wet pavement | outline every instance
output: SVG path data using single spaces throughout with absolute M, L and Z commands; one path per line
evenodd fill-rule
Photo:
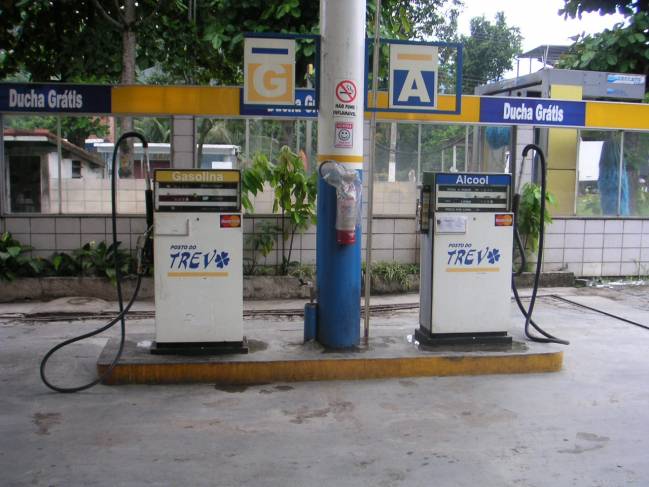
M 99 326 L 100 319 L 83 319 L 80 310 L 29 303 L 0 305 L 0 465 L 3 485 L 233 485 L 312 486 L 322 485 L 551 486 L 594 486 L 647 485 L 649 465 L 646 461 L 649 442 L 649 330 L 550 296 L 555 295 L 649 326 L 648 287 L 544 289 L 536 307 L 536 320 L 551 332 L 572 342 L 564 351 L 564 367 L 558 374 L 500 375 L 262 384 L 253 386 L 175 385 L 153 386 L 100 386 L 76 395 L 53 394 L 41 384 L 38 373 L 39 358 L 56 342 Z M 51 378 L 69 385 L 93 379 L 96 361 L 108 338 L 118 336 L 115 329 L 105 335 L 75 345 L 52 359 Z M 298 335 L 302 325 L 300 316 L 263 316 L 264 309 L 301 309 L 303 301 L 287 303 L 255 303 L 258 313 L 245 320 L 244 329 Z M 380 330 L 415 329 L 417 309 L 378 313 L 372 317 L 372 333 L 378 336 Z M 153 319 L 142 315 L 127 322 L 129 333 L 145 335 L 153 333 Z M 114 304 L 69 303 L 86 307 L 86 317 L 109 311 Z M 519 334 L 522 321 L 512 304 L 511 332 Z M 60 315 L 62 311 L 72 312 L 66 320 L 47 321 L 47 313 Z M 412 303 L 416 296 L 390 298 L 395 303 Z M 139 303 L 136 311 L 151 312 L 151 303 Z

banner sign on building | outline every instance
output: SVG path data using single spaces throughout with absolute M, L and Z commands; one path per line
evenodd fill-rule
M 293 105 L 295 98 L 295 39 L 259 37 L 246 37 L 244 41 L 244 88 L 243 101 L 245 105 L 282 106 Z
M 34 84 L 0 83 L 0 112 L 26 112 L 87 113 L 92 114 L 111 113 L 111 86 L 68 84 Z
M 579 101 L 566 101 L 546 99 L 522 98 L 498 98 L 482 97 L 480 101 L 480 123 L 496 123 L 505 125 L 520 124 L 557 126 L 585 126 L 585 102 Z
M 242 103 L 240 109 L 240 114 L 244 116 L 269 116 L 280 117 L 311 118 L 317 118 L 318 112 L 316 106 L 316 93 L 315 89 L 305 89 L 299 88 L 295 90 L 294 108 L 248 105 Z
M 430 110 L 437 108 L 438 58 L 438 47 L 424 44 L 390 44 L 390 69 L 389 108 L 396 108 L 418 110 Z

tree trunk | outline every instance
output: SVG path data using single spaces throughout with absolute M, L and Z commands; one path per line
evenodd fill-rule
M 135 84 L 136 50 L 136 35 L 134 30 L 133 30 L 136 18 L 135 11 L 135 0 L 127 0 L 124 5 L 124 18 L 126 22 L 122 34 L 123 49 L 122 54 L 122 64 L 121 85 L 130 85 Z M 120 163 L 119 172 L 121 177 L 129 177 L 133 175 L 133 142 L 131 138 L 122 145 L 120 151 Z M 133 121 L 132 117 L 120 117 L 121 133 L 129 132 L 133 130 Z

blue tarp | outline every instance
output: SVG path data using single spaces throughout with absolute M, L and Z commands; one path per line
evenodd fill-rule
M 623 168 L 621 180 L 619 175 L 620 161 L 620 144 L 616 139 L 612 138 L 607 140 L 603 143 L 599 164 L 599 171 L 598 186 L 600 194 L 600 204 L 603 215 L 613 215 L 628 216 L 630 213 L 629 200 L 629 184 L 625 161 Z M 618 183 L 621 183 L 621 188 L 620 207 L 618 212 Z

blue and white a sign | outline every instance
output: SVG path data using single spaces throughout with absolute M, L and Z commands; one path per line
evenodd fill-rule
M 435 109 L 437 105 L 438 65 L 438 47 L 429 45 L 403 44 L 390 44 L 390 73 L 389 108 L 420 110 L 428 110 Z
M 585 126 L 585 102 L 579 101 L 564 101 L 545 99 L 515 98 L 490 98 L 482 97 L 480 103 L 480 122 L 486 123 L 511 124 L 547 125 L 556 126 Z
M 70 113 L 111 113 L 111 86 L 56 84 L 33 84 L 1 83 L 0 88 L 0 112 L 29 112 L 34 113 L 47 112 Z
M 280 117 L 311 118 L 317 118 L 318 112 L 316 106 L 316 91 L 313 89 L 307 89 L 297 88 L 295 92 L 294 108 L 248 105 L 241 103 L 240 110 L 241 115 L 254 116 L 271 116 Z

